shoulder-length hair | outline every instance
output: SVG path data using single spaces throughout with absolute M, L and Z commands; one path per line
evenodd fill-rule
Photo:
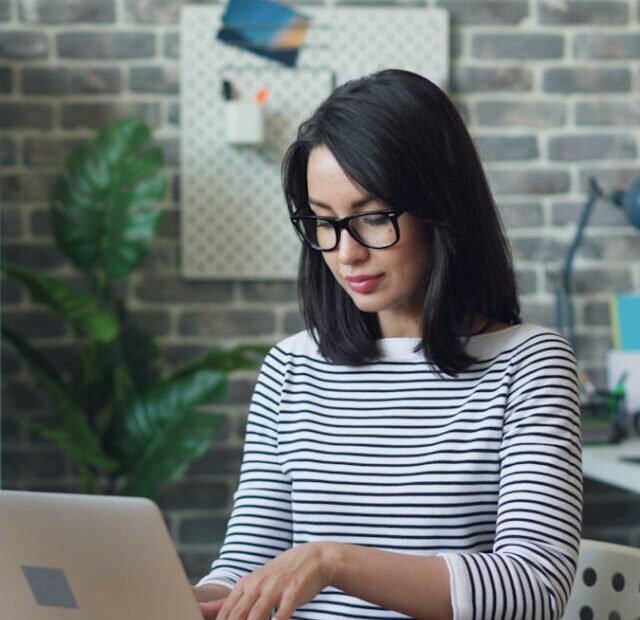
M 403 210 L 430 223 L 430 261 L 422 310 L 422 339 L 417 349 L 442 372 L 455 375 L 476 360 L 465 352 L 465 335 L 469 335 L 474 315 L 484 315 L 492 322 L 521 323 L 511 256 L 499 215 L 474 144 L 455 106 L 435 84 L 423 77 L 407 71 L 388 69 L 345 83 L 334 90 L 309 119 L 300 125 L 295 142 L 287 150 L 282 165 L 282 184 L 290 215 L 308 210 L 307 167 L 310 151 L 321 144 L 329 149 L 347 176 L 358 186 L 392 208 Z M 298 298 L 306 326 L 325 358 L 340 364 L 360 365 L 380 358 L 376 341 L 381 335 L 376 313 L 362 313 L 331 274 L 320 252 L 303 244 L 299 265 Z

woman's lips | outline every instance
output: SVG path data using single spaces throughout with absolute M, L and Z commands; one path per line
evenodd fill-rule
M 373 290 L 379 281 L 383 277 L 383 273 L 375 276 L 354 276 L 345 278 L 351 290 L 360 293 L 367 293 Z

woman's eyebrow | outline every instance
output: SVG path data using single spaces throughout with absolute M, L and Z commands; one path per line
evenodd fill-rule
M 376 199 L 370 194 L 351 203 L 351 207 L 355 208 L 363 206 L 372 201 Z M 332 209 L 334 208 L 327 204 L 309 197 L 308 200 L 309 203 L 319 207 L 328 209 Z

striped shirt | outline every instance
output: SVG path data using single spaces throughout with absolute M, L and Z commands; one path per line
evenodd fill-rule
M 366 546 L 407 554 L 443 556 L 450 572 L 451 596 L 455 620 L 554 619 L 561 616 L 574 579 L 581 527 L 582 489 L 579 399 L 574 355 L 564 339 L 546 328 L 526 323 L 469 338 L 465 350 L 478 361 L 454 378 L 439 374 L 415 349 L 419 338 L 391 338 L 378 341 L 382 357 L 376 362 L 356 367 L 338 365 L 323 359 L 309 334 L 302 331 L 273 347 L 261 369 L 248 417 L 243 464 L 224 543 L 210 573 L 199 582 L 229 586 L 289 548 L 310 541 L 332 541 Z M 330 586 L 295 611 L 296 619 L 363 618 L 387 619 L 408 617 L 375 605 Z

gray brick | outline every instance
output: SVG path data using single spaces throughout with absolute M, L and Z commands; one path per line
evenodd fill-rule
M 47 200 L 51 192 L 54 182 L 55 177 L 52 175 L 37 173 L 39 174 L 11 174 L 3 175 L 0 179 L 0 186 L 2 190 L 2 195 L 3 201 L 28 201 Z
M 4 312 L 2 318 L 3 324 L 19 333 L 24 337 L 28 339 L 35 338 L 42 338 L 62 336 L 65 332 L 65 323 L 60 317 L 48 311 L 32 311 L 28 312 Z
M 24 244 L 4 243 L 3 250 L 3 257 L 12 262 L 18 263 L 26 267 L 37 269 L 51 269 L 61 266 L 67 260 L 57 247 L 49 244 Z
M 178 241 L 180 237 L 180 213 L 178 209 L 166 209 L 161 226 L 158 232 L 159 237 L 171 239 Z
M 600 293 L 605 292 L 624 291 L 632 288 L 632 279 L 629 269 L 605 266 L 586 268 L 578 266 L 574 266 L 571 277 L 571 285 L 574 292 L 578 294 Z M 561 271 L 551 270 L 545 274 L 545 291 L 550 292 L 558 290 L 561 277 Z M 578 259 L 583 256 L 582 247 L 578 252 Z M 565 254 L 569 247 L 567 243 Z
M 180 32 L 168 32 L 164 34 L 163 44 L 163 48 L 165 57 L 172 59 L 180 59 Z
M 20 440 L 21 428 L 17 419 L 10 417 L 5 409 L 2 421 L 2 434 L 1 439 L 3 443 L 16 445 Z M 7 490 L 7 486 L 3 484 L 3 489 Z
M 481 157 L 482 161 L 517 161 L 537 159 L 539 155 L 536 138 L 533 136 L 475 136 L 474 141 Z
M 251 400 L 256 383 L 257 377 L 250 379 L 231 378 L 229 383 L 227 395 L 225 401 L 230 404 L 238 404 L 247 405 Z
M 204 344 L 200 346 L 196 345 L 172 345 L 166 346 L 164 350 L 165 358 L 169 366 L 173 368 L 186 364 L 192 361 L 196 358 L 210 350 L 211 347 Z
M 595 335 L 588 333 L 577 335 L 575 350 L 577 359 L 605 359 L 608 352 L 612 347 L 612 343 L 610 335 Z
M 591 240 L 596 248 L 600 247 L 602 256 L 605 260 L 628 261 L 632 261 L 636 262 L 640 257 L 640 235 L 633 233 L 633 234 L 613 237 L 603 237 L 599 236 Z M 630 286 L 625 288 L 632 288 Z
M 437 5 L 449 11 L 452 24 L 454 28 L 463 25 L 508 24 L 518 24 L 527 18 L 529 13 L 527 1 L 495 0 L 438 0 Z
M 183 280 L 173 276 L 145 276 L 136 287 L 136 294 L 139 299 L 149 302 L 160 302 L 164 304 L 214 303 L 231 301 L 233 294 L 233 282 L 195 282 Z
M 549 261 L 563 259 L 566 253 L 566 248 L 564 243 L 550 236 L 522 237 L 511 237 L 510 242 L 515 261 Z
M 30 229 L 33 236 L 40 237 L 48 237 L 52 235 L 52 229 L 48 210 L 36 210 L 31 212 L 30 219 Z
M 463 52 L 464 44 L 464 39 L 461 32 L 457 30 L 452 31 L 454 32 L 450 32 L 449 41 L 449 53 L 450 59 L 455 60 L 461 57 Z
M 13 90 L 13 73 L 10 67 L 0 67 L 0 93 L 5 94 L 10 94 Z
M 614 25 L 625 25 L 628 19 L 628 7 L 626 2 L 620 2 L 613 0 L 601 0 L 597 1 L 582 0 L 557 3 L 544 2 L 536 3 L 538 7 L 538 19 L 541 24 L 562 25 L 580 25 L 591 24 Z
M 529 60 L 563 58 L 564 53 L 564 36 L 554 34 L 527 34 L 519 33 L 515 34 L 483 33 L 475 36 L 473 40 L 473 56 L 477 58 L 503 60 L 507 59 L 522 60 Z
M 3 480 L 28 481 L 35 479 L 42 480 L 55 480 L 64 476 L 68 468 L 68 458 L 62 449 L 57 447 L 40 446 L 36 448 L 18 447 L 3 445 L 2 456 L 2 468 Z
M 21 103 L 15 103 L 4 102 L 0 104 L 0 129 L 48 129 L 52 128 L 52 120 L 53 118 L 51 105 L 47 104 L 19 102 Z
M 55 180 L 55 176 L 48 174 L 31 172 L 33 174 L 7 174 L 0 177 L 0 185 L 2 197 L 6 204 L 16 203 L 42 201 L 47 201 L 51 193 Z
M 89 67 L 76 68 L 56 67 L 42 67 L 31 69 L 23 69 L 22 84 L 23 92 L 27 94 L 40 95 L 105 94 L 112 94 L 120 92 L 122 88 L 120 71 L 116 69 Z
M 585 325 L 601 326 L 610 327 L 610 307 L 608 303 L 604 302 L 593 302 L 584 304 L 583 318 Z
M 0 21 L 3 22 L 10 21 L 11 17 L 11 0 L 0 0 Z
M 640 125 L 640 105 L 636 102 L 596 101 L 592 102 L 577 102 L 575 116 L 577 125 L 608 125 L 629 126 Z
M 21 236 L 23 231 L 22 220 L 22 209 L 18 208 L 12 208 L 4 206 L 0 211 L 2 237 L 4 238 Z
M 231 475 L 235 477 L 239 475 L 243 452 L 242 446 L 236 447 L 222 447 L 214 446 L 208 450 L 203 457 L 193 462 L 189 469 L 188 474 L 193 476 L 208 475 Z
M 589 220 L 589 226 L 622 226 L 627 224 L 627 218 L 623 209 L 614 206 L 605 201 L 598 201 L 594 207 Z M 551 220 L 553 225 L 564 225 L 569 224 L 576 227 L 584 208 L 584 202 L 564 201 L 551 204 Z
M 47 402 L 40 390 L 32 382 L 20 381 L 5 382 L 2 391 L 2 404 L 7 410 L 28 411 L 36 409 L 41 409 L 47 406 Z
M 283 326 L 285 334 L 294 334 L 305 329 L 303 318 L 298 310 L 294 310 L 286 313 L 284 319 L 284 326 Z
M 0 40 L 0 57 L 20 60 L 25 59 L 31 59 L 46 58 L 49 54 L 49 44 L 47 36 L 43 32 L 31 31 L 4 31 Z
M 144 67 L 132 67 L 129 71 L 129 87 L 132 92 L 152 93 L 163 94 L 179 94 L 179 72 L 177 67 L 146 66 Z
M 528 194 L 541 195 L 568 192 L 570 187 L 570 173 L 560 170 L 512 169 L 493 169 L 486 172 L 494 195 L 511 194 Z
M 0 298 L 3 306 L 20 303 L 22 299 L 22 290 L 20 285 L 13 281 L 5 277 L 1 278 L 1 285 Z
M 66 129 L 76 129 L 83 128 L 100 129 L 118 119 L 136 115 L 142 116 L 145 121 L 154 129 L 160 125 L 160 106 L 156 103 L 138 103 L 119 101 L 112 102 L 63 104 L 62 109 L 62 126 Z
M 21 363 L 14 350 L 9 348 L 7 345 L 0 348 L 1 365 L 3 380 L 8 377 L 15 375 L 20 371 Z
M 180 106 L 179 102 L 173 102 L 168 105 L 167 120 L 168 124 L 179 127 L 180 125 Z
M 600 68 L 574 67 L 572 68 L 552 68 L 545 71 L 543 79 L 543 87 L 545 92 L 560 93 L 572 93 L 576 92 L 587 93 L 629 92 L 631 88 L 631 72 L 626 68 Z
M 467 66 L 459 66 L 453 68 L 451 79 L 451 88 L 454 93 L 491 92 L 495 91 L 516 92 L 530 91 L 533 86 L 533 76 L 531 71 L 527 69 L 509 67 L 503 68 L 490 68 Z
M 125 9 L 125 19 L 130 22 L 150 24 L 175 24 L 179 22 L 179 14 L 181 3 L 174 0 L 126 0 Z
M 166 312 L 149 310 L 145 311 L 137 310 L 132 313 L 139 323 L 141 325 L 148 329 L 156 336 L 164 336 L 169 334 L 171 327 L 171 317 Z
M 479 124 L 489 126 L 524 126 L 530 129 L 556 127 L 566 124 L 566 109 L 563 103 L 539 102 L 495 101 L 484 101 L 477 104 L 477 115 Z
M 56 38 L 58 56 L 77 59 L 83 58 L 88 59 L 122 59 L 149 58 L 155 55 L 155 39 L 153 33 L 130 32 L 69 32 L 58 34 Z
M 509 201 L 501 200 L 499 203 L 499 210 L 503 220 L 504 224 L 507 229 L 527 228 L 539 227 L 543 225 L 543 209 L 541 203 L 528 201 L 524 202 L 518 201 Z
M 538 301 L 529 301 L 524 298 L 521 302 L 521 315 L 524 322 L 529 322 L 551 327 L 555 327 L 555 302 L 550 300 L 546 302 Z
M 246 282 L 241 283 L 240 287 L 242 298 L 248 301 L 269 302 L 295 302 L 297 298 L 296 287 L 295 281 L 268 281 Z
M 186 312 L 180 317 L 179 326 L 179 334 L 189 336 L 206 336 L 231 337 L 264 335 L 273 333 L 275 324 L 273 314 L 269 311 L 237 309 L 213 310 L 205 312 Z
M 114 0 L 57 0 L 53 3 L 49 0 L 21 0 L 18 5 L 20 20 L 27 22 L 49 24 L 87 23 L 112 23 L 115 19 L 115 7 Z
M 11 139 L 2 137 L 0 140 L 0 166 L 10 166 L 15 165 L 17 161 L 16 142 Z
M 212 517 L 198 517 L 196 518 L 185 518 L 181 520 L 178 533 L 178 538 L 181 543 L 192 544 L 210 544 L 217 541 L 222 544 L 226 531 L 228 518 Z
M 85 140 L 70 138 L 26 138 L 24 142 L 24 158 L 25 164 L 32 166 L 62 166 L 73 150 L 86 141 Z
M 581 167 L 579 174 L 579 192 L 584 194 L 588 191 L 590 178 L 595 178 L 599 185 L 604 191 L 627 190 L 638 179 L 638 170 L 637 166 L 625 167 L 619 165 L 612 169 L 593 168 L 593 169 Z
M 183 509 L 187 506 L 192 509 L 209 509 L 224 508 L 227 504 L 228 500 L 230 496 L 228 487 L 226 484 L 214 482 L 202 482 L 178 481 L 167 485 L 162 489 L 156 500 L 161 509 Z
M 580 34 L 575 36 L 574 43 L 574 57 L 581 59 L 596 59 L 611 60 L 634 59 L 640 58 L 640 34 L 628 34 L 617 32 L 614 34 Z
M 151 247 L 141 266 L 143 271 L 149 273 L 157 271 L 169 271 L 174 272 L 179 263 L 178 256 L 178 248 L 176 242 L 165 242 L 157 239 Z
M 526 295 L 535 293 L 537 290 L 537 275 L 535 271 L 531 269 L 521 269 L 516 269 L 516 278 L 518 290 L 518 295 Z
M 637 151 L 635 140 L 627 135 L 599 135 L 576 135 L 552 137 L 549 141 L 549 160 L 554 161 L 574 161 L 629 158 L 636 157 Z

